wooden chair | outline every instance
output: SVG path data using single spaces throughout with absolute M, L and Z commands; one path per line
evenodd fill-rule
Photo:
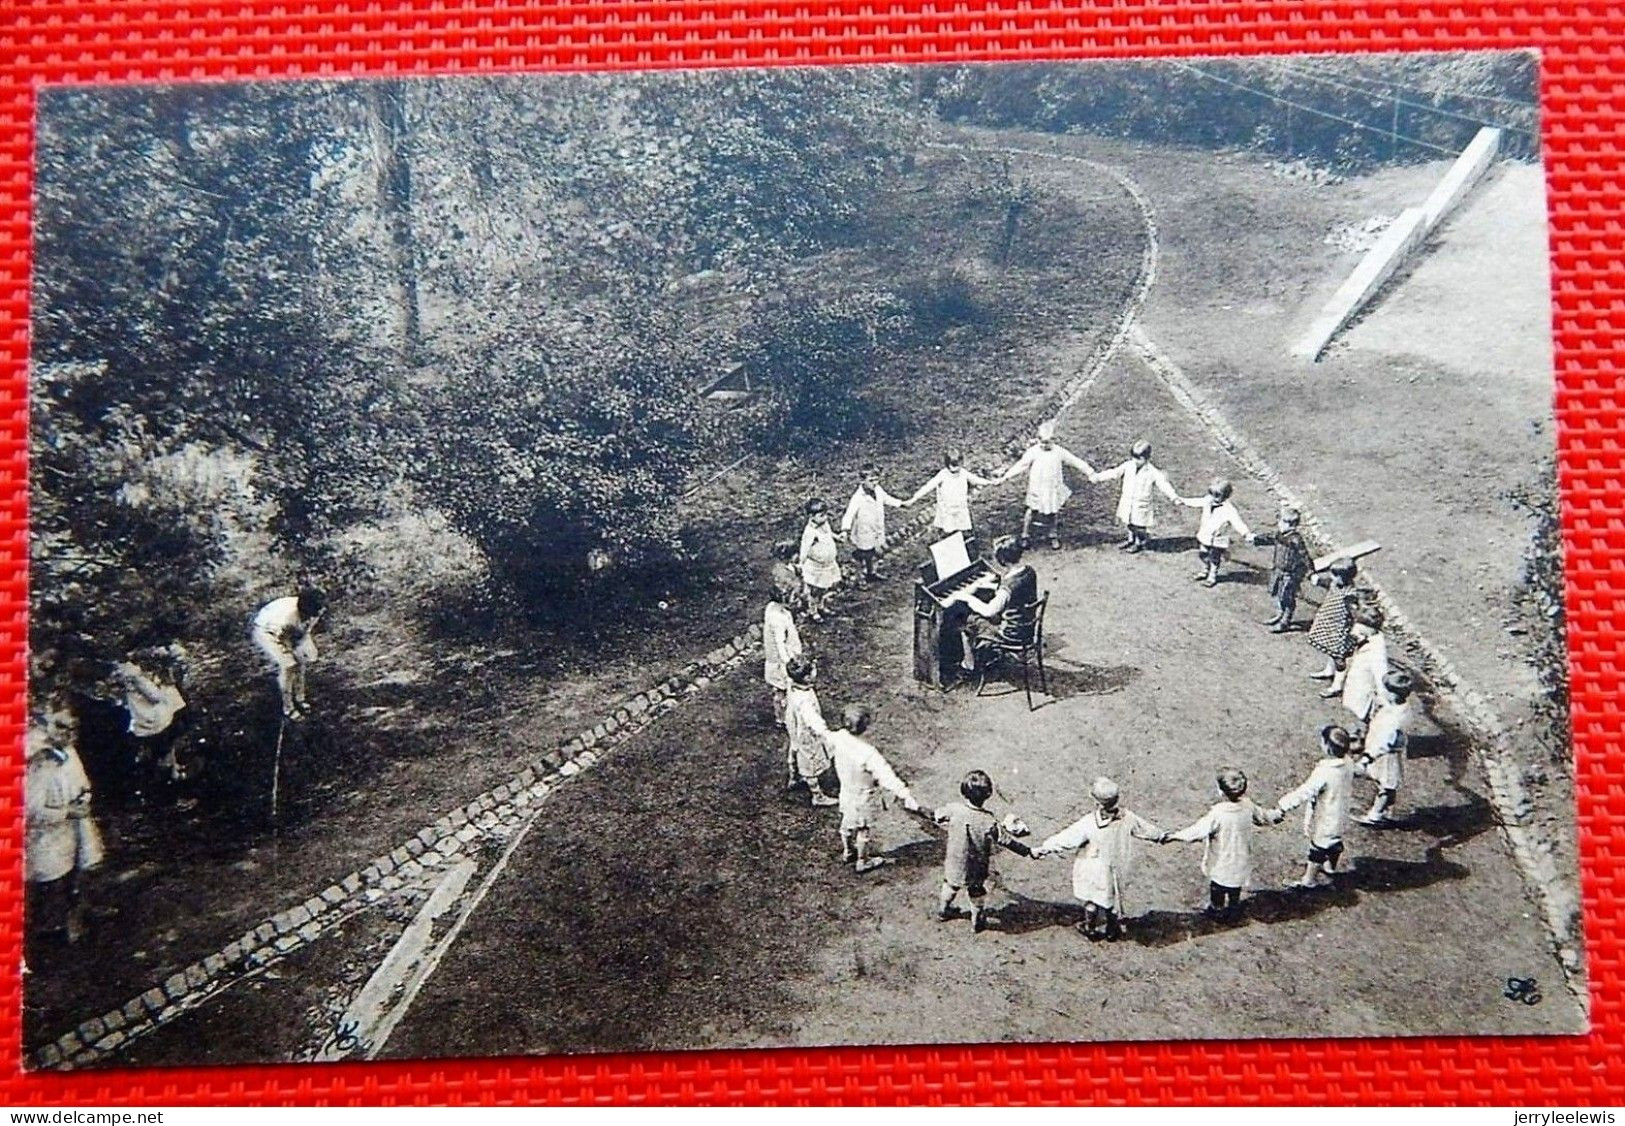
M 1039 674 L 1041 691 L 1048 696 L 1047 677 L 1043 656 L 1043 625 L 1048 596 L 1046 592 L 1039 600 L 1023 608 L 1006 621 L 1006 629 L 1000 637 L 981 641 L 977 646 L 978 696 L 984 695 L 989 672 L 999 662 L 1019 660 L 1022 674 L 1022 687 L 1025 692 L 1029 711 L 1034 710 L 1030 682 L 1030 663 L 1036 663 Z

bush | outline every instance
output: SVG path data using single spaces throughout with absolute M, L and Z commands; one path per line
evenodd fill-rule
M 676 502 L 681 486 L 709 450 L 716 418 L 697 404 L 702 358 L 688 353 L 681 337 L 657 318 L 639 324 L 624 318 L 597 326 L 576 343 L 523 330 L 493 341 L 487 350 L 465 357 L 431 398 L 433 410 L 423 420 L 424 438 L 410 473 L 420 494 L 484 552 L 496 574 L 536 598 L 571 588 L 588 570 L 590 552 L 604 552 L 618 567 L 635 567 L 655 558 L 679 558 L 683 552 Z
M 886 425 L 862 394 L 877 360 L 881 343 L 903 336 L 913 324 L 904 300 L 889 291 L 865 290 L 830 298 L 792 298 L 759 311 L 746 334 L 755 348 L 748 363 L 761 377 L 776 402 L 773 416 L 778 428 L 761 433 L 761 441 L 770 446 L 792 445 L 810 435 L 825 439 L 847 439 Z

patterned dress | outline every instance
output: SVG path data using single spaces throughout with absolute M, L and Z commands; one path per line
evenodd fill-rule
M 1314 648 L 1335 659 L 1345 659 L 1357 649 L 1356 639 L 1352 635 L 1353 616 L 1361 598 L 1360 592 L 1354 587 L 1340 588 L 1332 587 L 1316 612 L 1309 634 L 1309 642 Z

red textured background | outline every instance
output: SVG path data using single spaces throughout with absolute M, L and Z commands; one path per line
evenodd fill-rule
M 1618 148 L 1625 133 L 1625 11 L 1610 3 L 1246 1 L 1213 3 L 948 2 L 504 4 L 417 0 L 220 0 L 216 3 L 0 1 L 0 740 L 20 748 L 26 628 L 26 364 L 33 87 L 42 82 L 139 81 L 790 62 L 947 61 L 1149 55 L 1538 47 L 1544 51 L 1542 110 L 1549 192 L 1574 719 L 1594 1030 L 1588 1038 L 1293 1042 L 687 1053 L 662 1056 L 197 1069 L 25 1077 L 18 1069 L 19 984 L 9 975 L 0 984 L 0 1104 L 218 1103 L 817 1102 L 1507 1103 L 1541 1105 L 1625 1102 L 1625 947 L 1614 927 L 1625 915 L 1614 818 L 1625 815 L 1625 763 L 1607 761 L 1619 747 L 1619 644 L 1625 539 L 1621 404 L 1616 391 L 1625 234 Z M 0 967 L 19 964 L 21 916 L 19 771 L 0 791 Z

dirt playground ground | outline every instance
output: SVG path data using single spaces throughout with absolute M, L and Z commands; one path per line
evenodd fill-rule
M 395 1057 L 847 1043 L 1577 1032 L 1585 1027 L 1531 893 L 1501 834 L 1469 737 L 1445 700 L 1413 745 L 1398 827 L 1349 830 L 1347 872 L 1331 892 L 1280 891 L 1302 869 L 1301 821 L 1259 832 L 1257 887 L 1244 925 L 1219 927 L 1198 913 L 1206 892 L 1195 845 L 1146 846 L 1126 897 L 1135 922 L 1123 943 L 1091 945 L 1074 932 L 1068 860 L 1000 857 L 996 925 L 983 935 L 931 917 L 942 849 L 931 831 L 894 809 L 877 833 L 895 864 L 863 878 L 838 865 L 834 814 L 792 804 L 781 791 L 779 742 L 755 665 L 724 677 L 555 793 L 414 999 L 383 1053 Z M 1393 212 L 1424 195 L 1439 168 L 1398 169 L 1330 188 L 1280 179 L 1255 159 L 1064 138 L 1058 145 L 1133 176 L 1159 220 L 1158 280 L 1140 324 L 1339 531 L 1385 542 L 1372 572 L 1511 718 L 1523 713 L 1533 690 L 1502 621 L 1528 531 L 1497 491 L 1535 476 L 1552 425 L 1537 373 L 1479 369 L 1403 323 L 1370 317 L 1326 363 L 1309 372 L 1284 357 L 1292 329 L 1354 259 L 1321 240 L 1334 225 Z M 1243 766 L 1258 800 L 1269 803 L 1308 774 L 1318 726 L 1345 718 L 1305 675 L 1317 664 L 1302 634 L 1268 634 L 1267 550 L 1240 547 L 1219 588 L 1194 584 L 1193 521 L 1185 509 L 1161 508 L 1157 550 L 1135 558 L 1115 551 L 1111 487 L 1082 487 L 1070 506 L 1062 549 L 1031 556 L 1049 593 L 1050 695 L 1030 714 L 1019 691 L 985 698 L 926 690 L 909 677 L 910 570 L 924 549 L 914 543 L 889 561 L 889 580 L 842 596 L 836 617 L 803 633 L 822 659 L 825 714 L 856 698 L 876 708 L 873 738 L 928 805 L 951 801 L 964 770 L 983 767 L 1039 839 L 1083 814 L 1097 773 L 1120 781 L 1128 807 L 1170 830 L 1193 822 L 1212 802 L 1215 767 Z M 130 1046 L 116 1063 L 224 1062 L 308 1057 L 411 919 L 421 892 L 358 915 L 297 954 Z M 1061 441 L 1097 465 L 1115 464 L 1135 437 L 1148 437 L 1175 486 L 1192 495 L 1218 474 L 1234 479 L 1240 511 L 1262 530 L 1276 506 L 1133 353 L 1122 349 L 1060 423 Z M 367 816 L 388 826 L 390 789 L 409 796 L 391 831 L 446 792 L 453 803 L 520 764 L 502 748 L 581 721 L 598 692 L 645 678 L 619 665 L 539 703 L 519 694 L 493 703 L 463 779 L 423 762 L 392 764 Z M 311 839 L 239 858 L 229 879 L 276 887 L 263 911 L 311 893 L 307 885 L 280 887 L 289 870 L 320 882 L 345 869 L 335 846 Z M 1100 328 L 1034 343 L 1054 378 L 1078 368 Z M 1008 486 L 974 502 L 983 530 L 1013 528 L 1021 492 Z M 1029 175 L 1101 196 L 1103 182 L 1061 162 L 1030 158 Z M 1572 798 L 1556 786 L 1541 809 L 1572 866 Z M 693 608 L 695 654 L 740 627 Z M 1436 312 L 1453 300 L 1447 281 L 1422 268 L 1408 281 Z M 1539 979 L 1544 1001 L 1528 1006 L 1504 996 L 1509 977 Z M 1528 200 L 1528 174 L 1513 167 L 1486 186 Z M 1057 141 L 1004 134 L 971 140 L 1023 148 Z M 733 490 L 776 470 L 746 466 Z

